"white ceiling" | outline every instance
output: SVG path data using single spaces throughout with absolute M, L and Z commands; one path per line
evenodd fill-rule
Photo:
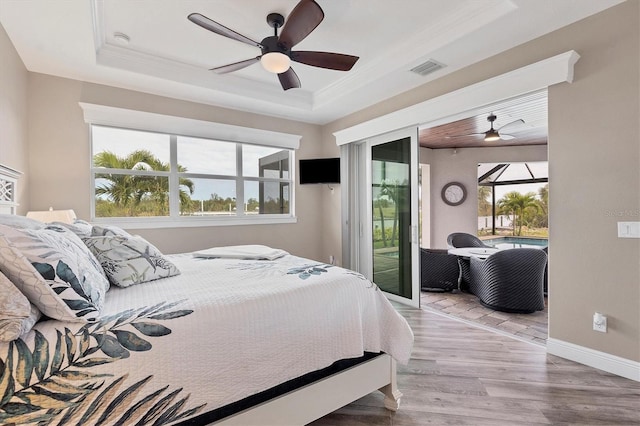
M 0 21 L 29 71 L 109 85 L 187 100 L 320 124 L 326 123 L 403 92 L 617 4 L 623 0 L 403 0 L 395 2 L 384 0 L 317 0 L 325 13 L 325 20 L 293 50 L 328 51 L 355 55 L 361 58 L 350 72 L 334 71 L 293 63 L 303 88 L 283 91 L 276 76 L 267 72 L 258 64 L 230 74 L 216 75 L 210 68 L 258 56 L 259 49 L 209 32 L 187 20 L 188 13 L 198 12 L 258 42 L 273 32 L 266 22 L 266 14 L 277 11 L 287 17 L 298 0 L 0 0 Z M 433 59 L 447 66 L 426 77 L 408 71 L 428 59 Z M 129 45 L 119 44 L 113 36 L 117 31 L 130 37 Z

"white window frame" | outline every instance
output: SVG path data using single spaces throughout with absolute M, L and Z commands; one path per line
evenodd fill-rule
M 91 134 L 91 125 L 96 125 L 126 129 L 161 133 L 170 135 L 170 159 L 172 166 L 172 172 L 134 171 L 122 171 L 122 174 L 143 174 L 149 176 L 168 176 L 170 188 L 170 216 L 160 217 L 95 217 L 95 173 L 105 172 L 103 168 L 93 168 L 93 142 L 90 143 L 90 162 L 91 166 L 90 179 L 90 205 L 91 221 L 98 223 L 111 223 L 126 228 L 139 229 L 154 228 L 246 225 L 296 223 L 295 208 L 295 149 L 299 148 L 300 135 L 290 134 L 205 121 L 85 103 L 80 103 Z M 195 137 L 236 143 L 238 174 L 232 178 L 236 180 L 236 199 L 243 198 L 245 181 L 288 182 L 290 186 L 289 214 L 279 214 L 244 215 L 244 205 L 240 206 L 236 216 L 212 217 L 179 216 L 178 179 L 182 176 L 186 177 L 214 179 L 218 177 L 227 179 L 231 177 L 197 173 L 178 173 L 176 168 L 177 160 L 177 136 Z M 257 145 L 291 150 L 290 161 L 289 179 L 284 179 L 242 176 L 241 170 L 242 160 L 242 145 Z M 113 173 L 121 173 L 116 170 L 109 170 Z

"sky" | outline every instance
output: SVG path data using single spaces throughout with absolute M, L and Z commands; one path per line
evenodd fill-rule
M 548 183 L 534 183 L 532 184 L 522 184 L 514 185 L 496 186 L 496 201 L 502 198 L 506 193 L 514 191 L 524 194 L 532 192 L 538 196 L 538 191 Z M 525 167 L 525 163 L 511 163 L 501 176 L 501 180 L 512 180 L 530 178 L 529 173 Z M 529 168 L 535 177 L 548 177 L 548 162 L 544 161 L 538 162 L 530 162 L 526 163 Z M 499 163 L 481 163 L 478 167 L 478 176 L 483 175 Z
M 536 184 L 524 184 L 514 185 L 496 186 L 496 201 L 502 198 L 505 194 L 509 192 L 516 191 L 522 194 L 525 194 L 529 192 L 532 192 L 536 194 L 536 198 L 538 198 L 538 190 L 548 184 L 544 183 L 538 183 Z

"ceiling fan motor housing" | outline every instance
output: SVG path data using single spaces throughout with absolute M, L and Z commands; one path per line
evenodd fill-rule
M 265 37 L 261 42 L 261 50 L 263 55 L 268 53 L 275 52 L 282 53 L 290 57 L 291 49 L 283 44 L 278 42 L 278 37 L 276 36 Z

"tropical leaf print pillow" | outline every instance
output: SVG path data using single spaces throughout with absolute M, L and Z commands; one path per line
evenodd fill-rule
M 40 311 L 33 305 L 29 301 L 15 286 L 5 275 L 0 272 L 0 342 L 8 342 L 16 339 L 23 334 L 29 331 L 41 316 Z
M 83 269 L 81 265 L 84 253 L 66 237 L 54 229 L 20 230 L 0 225 L 0 269 L 30 301 L 45 315 L 53 319 L 69 321 L 89 322 L 98 320 L 104 297 L 105 287 L 95 283 L 100 275 Z
M 101 224 L 99 225 L 93 225 L 92 228 L 91 236 L 95 237 L 100 236 L 120 236 L 129 238 L 133 236 L 123 229 L 119 227 L 114 225 Z
M 126 287 L 136 284 L 180 274 L 178 269 L 174 264 L 164 257 L 158 249 L 140 236 L 127 237 L 123 236 L 99 236 L 84 239 L 85 243 L 100 262 L 111 283 L 120 287 Z

